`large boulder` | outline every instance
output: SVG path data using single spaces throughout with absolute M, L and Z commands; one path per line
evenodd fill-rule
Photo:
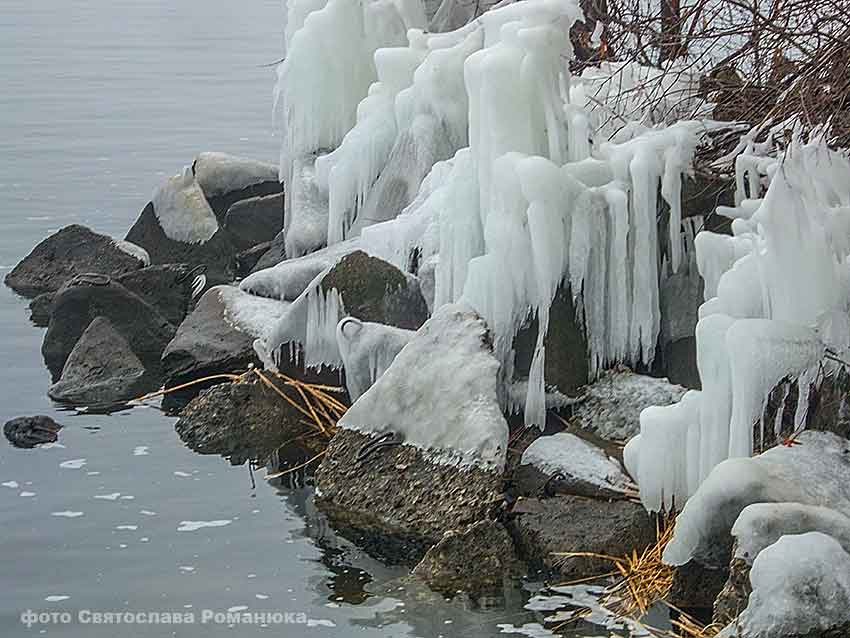
M 277 165 L 260 161 L 232 156 L 224 153 L 204 152 L 196 157 L 192 166 L 193 176 L 219 221 L 223 222 L 232 206 L 241 201 L 254 198 L 281 194 L 283 189 L 279 179 L 279 169 Z
M 433 590 L 452 596 L 459 591 L 476 594 L 500 591 L 511 577 L 518 575 L 521 569 L 511 537 L 501 523 L 493 520 L 483 520 L 461 529 L 446 532 L 436 545 L 430 548 L 413 571 L 413 576 L 420 578 Z
M 85 330 L 95 318 L 101 316 L 109 320 L 114 329 L 124 337 L 132 350 L 147 370 L 156 375 L 160 369 L 160 355 L 174 334 L 175 328 L 155 307 L 108 276 L 97 274 L 76 276 L 59 291 L 54 301 L 52 314 L 42 346 L 44 360 L 54 379 L 58 379 L 71 352 Z
M 49 388 L 48 395 L 53 399 L 61 402 L 107 408 L 141 395 L 155 388 L 158 384 L 156 378 L 148 374 L 144 366 L 132 350 L 126 338 L 118 332 L 107 318 L 98 316 L 90 323 L 74 346 L 63 368 L 60 379 Z
M 19 417 L 12 419 L 4 424 L 4 434 L 8 441 L 15 447 L 29 449 L 41 444 L 57 442 L 58 432 L 63 427 L 50 417 L 43 415 L 29 417 Z
M 243 250 L 271 241 L 283 230 L 284 198 L 283 192 L 270 195 L 257 197 L 236 202 L 228 210 L 224 219 L 224 228 L 229 231 L 237 247 Z
M 625 369 L 604 371 L 597 381 L 585 388 L 582 401 L 574 405 L 573 414 L 581 428 L 606 440 L 625 441 L 639 433 L 640 429 L 639 415 L 645 407 L 668 405 L 677 402 L 686 392 L 686 388 L 670 383 L 666 380 L 633 373 Z
M 5 284 L 21 294 L 34 297 L 40 294 L 57 291 L 63 284 L 76 275 L 91 272 L 97 272 L 116 276 L 139 269 L 146 265 L 142 253 L 132 251 L 124 244 L 104 235 L 96 233 L 81 225 L 71 225 L 60 230 L 38 244 L 5 278 Z
M 630 555 L 634 551 L 641 552 L 656 541 L 655 526 L 647 513 L 639 503 L 623 500 L 610 501 L 566 494 L 547 498 L 521 498 L 513 506 L 510 525 L 520 556 L 534 567 L 567 580 L 596 576 L 611 571 L 611 564 L 601 559 L 590 557 L 562 558 L 557 553 L 582 552 L 620 556 Z
M 217 454 L 228 458 L 232 464 L 238 465 L 250 460 L 261 462 L 268 460 L 272 453 L 286 443 L 296 441 L 313 449 L 325 441 L 321 438 L 305 436 L 314 432 L 304 421 L 303 416 L 272 389 L 264 385 L 256 378 L 249 378 L 242 382 L 220 384 L 204 390 L 183 408 L 175 428 L 182 441 L 195 452 L 202 454 Z

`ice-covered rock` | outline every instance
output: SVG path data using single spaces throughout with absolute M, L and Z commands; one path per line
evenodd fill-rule
M 548 436 L 541 436 L 530 444 L 523 453 L 514 480 L 546 489 L 550 493 L 564 493 L 599 498 L 625 498 L 627 489 L 635 489 L 617 460 L 609 456 L 601 449 L 587 441 L 567 432 L 562 432 Z
M 581 428 L 607 440 L 626 441 L 639 432 L 641 411 L 648 406 L 661 406 L 671 404 L 682 398 L 687 389 L 670 383 L 666 380 L 633 373 L 627 370 L 615 369 L 602 373 L 599 379 L 582 390 L 583 400 L 573 405 L 573 416 L 578 419 Z
M 358 431 L 368 436 L 394 435 L 405 445 L 423 450 L 436 463 L 455 464 L 480 467 L 497 472 L 504 470 L 509 430 L 499 406 L 497 391 L 499 365 L 493 354 L 487 326 L 477 314 L 463 306 L 448 305 L 439 309 L 420 329 L 412 340 L 401 350 L 385 373 L 349 409 L 340 421 L 341 427 Z
M 48 388 L 48 396 L 57 401 L 103 409 L 137 397 L 159 386 L 158 378 L 146 372 L 145 367 L 132 350 L 126 338 L 119 333 L 107 318 L 99 316 L 90 323 L 72 349 L 64 366 L 59 380 Z
M 793 446 L 778 446 L 754 458 L 729 459 L 716 467 L 685 506 L 678 517 L 674 536 L 664 551 L 664 561 L 679 566 L 693 559 L 710 566 L 725 567 L 729 563 L 732 541 L 731 530 L 744 508 L 755 503 L 792 503 L 830 508 L 844 515 L 850 515 L 850 496 L 845 488 L 850 480 L 850 441 L 826 432 L 803 432 Z
M 29 296 L 56 291 L 66 282 L 76 275 L 93 272 L 114 276 L 140 269 L 146 265 L 143 260 L 121 248 L 116 241 L 107 236 L 96 233 L 83 226 L 71 225 L 60 230 L 41 242 L 17 265 L 5 276 L 5 284 L 17 292 Z
M 96 317 L 105 317 L 114 329 L 125 339 L 146 370 L 155 375 L 160 371 L 160 355 L 173 336 L 176 328 L 162 315 L 156 307 L 108 276 L 97 274 L 77 275 L 62 287 L 55 298 L 49 324 L 42 346 L 42 354 L 54 380 L 58 379 L 71 352 L 85 330 Z
M 372 322 L 364 322 L 351 316 L 341 319 L 337 327 L 337 342 L 345 374 L 346 384 L 351 400 L 356 401 L 388 368 L 398 353 L 415 336 L 416 332 Z
M 752 590 L 747 607 L 736 621 L 719 635 L 725 638 L 736 636 L 740 638 L 836 638 L 846 635 L 850 627 L 850 556 L 833 537 L 817 532 L 810 532 L 805 534 L 784 536 L 761 552 L 755 560 L 750 575 Z
M 230 208 L 239 201 L 273 195 L 281 198 L 282 186 L 278 178 L 279 168 L 273 164 L 216 152 L 206 152 L 198 154 L 192 165 L 194 180 L 200 188 L 219 222 L 223 222 Z

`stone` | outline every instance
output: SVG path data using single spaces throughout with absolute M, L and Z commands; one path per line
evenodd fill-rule
M 625 368 L 602 372 L 598 380 L 584 388 L 584 400 L 573 406 L 573 414 L 582 429 L 610 441 L 626 441 L 640 432 L 639 415 L 645 407 L 668 405 L 677 402 L 686 392 L 686 388 L 670 383 L 666 380 L 632 373 Z
M 725 585 L 729 573 L 726 568 L 714 568 L 703 565 L 695 561 L 691 561 L 674 569 L 673 581 L 671 589 L 668 595 L 668 600 L 679 608 L 690 609 L 711 609 L 717 597 Z
M 82 225 L 70 225 L 60 230 L 38 244 L 5 278 L 6 285 L 22 295 L 33 297 L 46 292 L 55 292 L 66 282 L 76 275 L 91 272 L 97 272 L 115 276 L 142 268 L 145 264 L 138 258 L 125 251 L 110 237 L 96 233 Z
M 257 245 L 272 241 L 282 230 L 283 226 L 284 204 L 283 192 L 270 195 L 255 197 L 235 202 L 228 210 L 224 218 L 223 227 L 231 234 L 234 244 L 241 250 L 245 250 Z
M 125 338 L 133 352 L 150 373 L 156 375 L 160 369 L 160 354 L 174 335 L 175 327 L 166 320 L 155 307 L 108 276 L 98 274 L 78 275 L 70 281 L 57 293 L 48 327 L 42 346 L 42 354 L 54 381 L 58 379 L 71 352 L 84 331 L 96 317 L 101 316 L 109 320 L 115 330 Z
M 439 541 L 426 552 L 423 558 L 412 572 L 413 576 L 420 578 L 433 590 L 449 595 L 462 591 L 472 594 L 479 594 L 501 590 L 509 579 L 520 572 L 520 563 L 516 555 L 512 539 L 502 524 L 493 520 L 484 520 L 472 524 L 463 529 L 446 531 Z
M 306 436 L 316 431 L 304 423 L 303 415 L 272 390 L 255 377 L 236 383 L 223 383 L 203 390 L 183 408 L 175 427 L 176 432 L 188 447 L 199 454 L 216 454 L 228 458 L 233 465 L 241 465 L 247 461 L 266 462 L 276 450 L 286 443 L 298 440 L 316 453 L 326 440 L 321 437 Z
M 47 292 L 39 295 L 32 300 L 29 305 L 30 315 L 30 319 L 33 324 L 38 327 L 47 327 L 52 311 L 53 302 L 55 298 L 55 292 Z
M 192 174 L 219 222 L 224 222 L 227 212 L 235 204 L 243 200 L 282 193 L 282 186 L 279 180 L 279 167 L 275 164 L 214 152 L 199 153 L 192 164 Z
M 316 474 L 316 503 L 338 531 L 373 554 L 393 563 L 414 564 L 422 558 L 427 549 L 439 542 L 447 531 L 463 529 L 476 522 L 495 518 L 503 503 L 501 474 L 475 467 L 462 467 L 431 462 L 425 452 L 411 445 L 404 445 L 380 448 L 364 457 L 366 444 L 374 444 L 374 439 L 356 431 L 343 428 L 333 438 Z
M 572 295 L 569 285 L 558 289 L 551 307 L 549 329 L 544 341 L 545 351 L 545 364 L 544 377 L 547 388 L 556 390 L 569 397 L 578 396 L 582 387 L 588 382 L 589 362 L 586 337 L 580 323 L 576 318 Z M 514 365 L 516 377 L 523 378 L 528 376 L 532 361 L 538 333 L 537 320 L 534 316 L 527 326 L 521 329 L 516 336 L 514 342 L 515 358 Z
M 751 567 L 745 560 L 738 558 L 733 558 L 731 562 L 727 580 L 713 603 L 713 611 L 712 622 L 721 626 L 725 626 L 733 622 L 747 606 L 752 587 L 749 578 Z
M 156 388 L 158 383 L 146 373 L 145 367 L 132 350 L 126 339 L 118 332 L 107 318 L 98 316 L 90 323 L 74 346 L 64 366 L 60 379 L 48 389 L 48 395 L 56 401 L 93 407 L 107 408 L 137 397 Z
M 695 333 L 698 316 L 698 310 L 703 301 L 704 283 L 693 260 L 681 265 L 679 271 L 663 279 L 660 286 L 660 310 L 661 314 L 660 333 L 661 364 L 664 373 L 672 383 L 699 390 L 701 386 L 696 360 L 696 344 Z
M 192 294 L 192 285 L 194 277 L 188 264 L 162 264 L 147 267 L 118 277 L 117 281 L 128 290 L 134 293 L 159 311 L 168 322 L 175 326 L 179 325 L 185 317 L 189 308 Z
M 269 243 L 257 260 L 250 268 L 249 273 L 254 273 L 277 265 L 287 259 L 285 248 L 285 239 L 282 232 Z
M 655 526 L 647 513 L 640 504 L 625 500 L 609 501 L 578 496 L 560 494 L 551 498 L 521 498 L 514 505 L 510 514 L 509 530 L 516 543 L 520 557 L 544 573 L 567 580 L 596 576 L 611 571 L 611 564 L 598 558 L 582 557 L 565 559 L 554 555 L 563 552 L 585 552 L 624 556 L 634 551 L 641 552 L 656 541 Z
M 58 438 L 58 433 L 62 426 L 50 417 L 42 415 L 27 417 L 18 417 L 4 423 L 4 434 L 8 441 L 15 447 L 29 449 L 41 444 L 57 442 Z

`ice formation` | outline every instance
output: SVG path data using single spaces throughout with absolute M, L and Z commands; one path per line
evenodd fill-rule
M 694 558 L 704 564 L 722 567 L 728 562 L 728 545 L 732 528 L 745 508 L 756 503 L 791 503 L 828 508 L 850 517 L 850 495 L 846 488 L 850 481 L 850 442 L 832 433 L 807 431 L 799 436 L 800 445 L 775 447 L 753 458 L 731 458 L 717 465 L 686 504 L 677 519 L 675 535 L 665 549 L 664 560 L 670 564 L 681 565 Z M 666 459 L 653 457 L 650 461 L 662 465 Z M 640 458 L 639 476 L 647 457 Z
M 140 261 L 146 267 L 151 265 L 151 259 L 148 251 L 134 243 L 124 240 L 113 240 L 114 245 L 121 251 L 134 257 Z
M 850 556 L 834 538 L 818 532 L 804 534 L 784 536 L 760 553 L 754 562 L 750 575 L 753 590 L 748 605 L 739 618 L 740 635 L 750 638 L 773 638 L 779 636 L 814 635 L 818 632 L 850 625 Z
M 702 232 L 696 238 L 697 263 L 705 280 L 706 301 L 700 308 L 696 332 L 698 365 L 703 390 L 689 392 L 678 405 L 644 410 L 641 415 L 641 434 L 630 442 L 626 454 L 630 472 L 638 478 L 643 503 L 650 510 L 686 501 L 724 458 L 749 457 L 753 450 L 753 425 L 759 423 L 768 394 L 784 378 L 798 378 L 800 390 L 795 422 L 798 429 L 803 426 L 811 387 L 836 367 L 822 358 L 827 349 L 846 353 L 850 331 L 846 317 L 850 306 L 848 258 L 850 254 L 850 162 L 845 155 L 831 151 L 818 139 L 805 144 L 793 142 L 782 158 L 769 160 L 754 153 L 752 143 L 736 161 L 739 206 L 727 213 L 736 217 L 731 237 Z M 779 425 L 760 423 L 762 431 Z
M 352 317 L 344 317 L 337 326 L 336 337 L 345 374 L 346 385 L 351 400 L 356 401 L 389 367 L 395 357 L 416 333 L 413 331 L 371 322 L 364 322 Z
M 476 466 L 499 471 L 504 468 L 508 438 L 508 426 L 502 414 L 497 394 L 499 364 L 491 352 L 486 325 L 476 313 L 461 305 L 445 305 L 437 311 L 402 349 L 385 372 L 349 409 L 339 422 L 340 426 L 371 434 L 391 432 L 401 436 L 404 444 L 413 445 L 429 452 L 435 462 Z
M 170 178 L 156 190 L 152 200 L 155 215 L 166 236 L 173 240 L 193 244 L 207 242 L 218 230 L 218 222 L 200 186 L 196 180 L 192 167 L 187 165 L 183 171 Z
M 230 192 L 242 190 L 256 184 L 267 182 L 274 182 L 278 180 L 278 170 L 275 165 L 250 159 L 233 156 L 223 153 L 206 152 L 198 154 L 193 165 L 193 172 L 197 181 L 207 198 L 212 198 Z

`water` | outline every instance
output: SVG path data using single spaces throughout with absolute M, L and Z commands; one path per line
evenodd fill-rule
M 269 486 L 259 475 L 254 489 L 247 468 L 189 452 L 174 434 L 173 421 L 154 409 L 136 409 L 104 417 L 60 411 L 45 397 L 50 378 L 39 357 L 43 331 L 28 323 L 27 302 L 0 286 L 0 421 L 25 414 L 49 414 L 65 425 L 58 446 L 26 451 L 0 445 L 0 636 L 208 636 L 256 634 L 343 636 L 489 636 L 499 634 L 498 624 L 534 622 L 542 616 L 521 608 L 528 595 L 519 590 L 490 610 L 461 600 L 450 602 L 397 581 L 405 572 L 380 565 L 335 536 L 312 507 L 309 490 Z M 280 0 L 179 2 L 160 0 L 4 0 L 0 27 L 0 276 L 45 236 L 72 222 L 122 238 L 162 178 L 177 171 L 199 151 L 215 150 L 275 161 L 278 145 L 271 132 L 272 69 L 261 67 L 280 56 Z M 80 610 L 195 613 L 196 623 L 176 626 L 110 626 L 81 624 Z M 200 623 L 202 612 L 244 608 L 250 611 L 291 612 L 297 625 L 267 627 Z M 23 626 L 21 612 L 71 611 L 72 623 Z

